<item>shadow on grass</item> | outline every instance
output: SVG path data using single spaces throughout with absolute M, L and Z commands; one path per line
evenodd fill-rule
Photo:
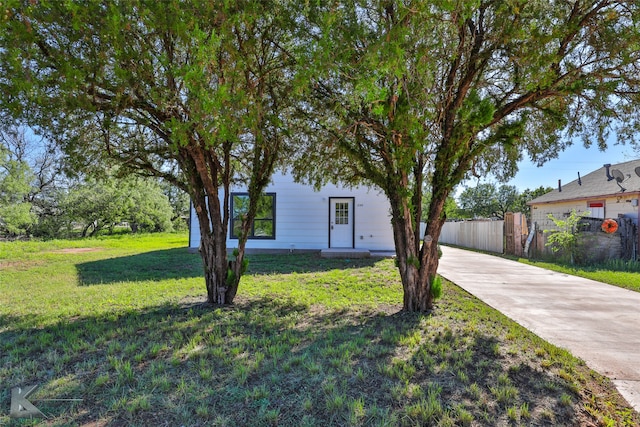
M 98 260 L 77 264 L 81 285 L 92 285 L 109 284 L 122 282 L 157 281 L 172 279 L 203 277 L 202 259 L 199 254 L 190 253 L 186 248 L 178 248 L 150 252 L 129 256 Z M 380 258 L 348 259 L 335 258 L 331 259 L 322 258 L 317 254 L 254 254 L 246 256 L 249 261 L 248 275 L 320 272 L 337 269 L 352 268 L 366 268 L 371 267 L 380 262 Z
M 263 274 L 282 274 L 323 272 L 333 270 L 361 268 L 371 268 L 385 259 L 377 258 L 322 258 L 319 253 L 297 253 L 295 254 L 252 254 L 246 256 L 249 261 L 248 274 L 258 275 Z
M 200 256 L 189 253 L 186 248 L 171 249 L 148 252 L 130 256 L 104 259 L 81 263 L 76 265 L 82 285 L 91 285 L 108 284 L 128 281 L 132 282 L 141 281 L 159 281 L 163 280 L 199 277 L 203 276 L 202 264 Z
M 10 386 L 40 384 L 31 401 L 57 425 L 76 425 L 95 423 L 102 425 L 301 425 L 335 426 L 348 425 L 435 425 L 445 417 L 457 417 L 456 425 L 463 423 L 457 408 L 463 408 L 483 425 L 494 425 L 506 418 L 507 405 L 494 404 L 488 391 L 504 376 L 511 377 L 515 390 L 512 405 L 528 404 L 531 411 L 540 406 L 549 407 L 550 393 L 573 393 L 562 379 L 550 377 L 546 380 L 552 387 L 533 387 L 530 377 L 540 374 L 522 368 L 517 379 L 500 361 L 494 350 L 497 339 L 463 328 L 452 330 L 445 326 L 434 326 L 429 339 L 410 343 L 409 338 L 422 330 L 429 316 L 403 313 L 388 315 L 376 312 L 324 311 L 287 300 L 265 298 L 242 302 L 232 307 L 214 307 L 201 303 L 163 305 L 144 310 L 69 320 L 48 327 L 0 331 L 0 385 L 0 408 L 10 407 Z M 554 425 L 576 425 L 572 406 L 559 409 L 552 403 L 549 411 L 557 414 Z M 481 396 L 473 398 L 466 392 L 470 383 L 476 383 Z M 439 390 L 433 398 L 434 408 L 426 408 L 433 390 Z M 78 402 L 48 401 L 43 399 L 84 399 Z M 0 422 L 14 423 L 0 413 Z

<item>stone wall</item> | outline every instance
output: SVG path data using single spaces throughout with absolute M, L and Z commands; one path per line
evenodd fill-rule
M 594 218 L 586 218 L 580 222 L 580 231 L 578 235 L 578 246 L 574 254 L 575 263 L 582 264 L 598 263 L 611 259 L 638 260 L 638 254 L 637 246 L 638 242 L 637 227 L 634 223 L 632 218 L 624 217 L 616 220 L 620 226 L 615 233 L 607 234 L 601 230 L 602 220 Z M 570 256 L 561 252 L 553 253 L 550 247 L 546 246 L 548 234 L 537 228 L 529 253 L 530 257 L 536 259 L 564 259 L 568 261 Z
M 578 234 L 578 247 L 576 251 L 575 258 L 576 263 L 581 264 L 586 264 L 599 263 L 611 259 L 620 259 L 622 256 L 622 247 L 620 233 L 616 233 L 608 234 L 601 231 L 587 231 Z

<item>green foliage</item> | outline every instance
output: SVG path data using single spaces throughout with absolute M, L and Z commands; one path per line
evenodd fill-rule
M 539 163 L 552 158 L 578 135 L 602 145 L 613 128 L 623 140 L 635 142 L 639 116 L 636 95 L 640 89 L 635 70 L 640 66 L 640 28 L 636 24 L 640 6 L 619 0 L 594 8 L 569 8 L 559 2 L 520 2 L 517 6 L 503 2 L 375 2 L 352 0 L 333 8 L 333 4 L 311 3 L 306 23 L 309 37 L 303 42 L 308 48 L 310 95 L 302 114 L 308 121 L 303 149 L 295 155 L 297 175 L 315 183 L 339 180 L 355 185 L 363 182 L 376 185 L 389 197 L 397 241 L 402 243 L 398 254 L 401 270 L 420 251 L 413 237 L 420 218 L 427 221 L 436 234 L 441 227 L 445 202 L 456 186 L 472 174 L 482 176 L 491 173 L 503 180 L 516 173 L 518 161 L 526 154 Z M 514 204 L 515 192 L 505 186 L 496 206 L 486 208 L 482 215 L 502 214 Z M 411 216 L 427 181 L 432 195 L 425 219 Z M 406 279 L 405 288 L 418 286 Z
M 150 232 L 169 231 L 173 230 L 172 221 L 172 216 L 175 211 L 169 202 L 168 198 L 163 189 L 156 180 L 150 179 L 130 178 L 119 184 L 124 186 L 128 195 L 128 199 L 126 203 L 126 210 L 123 216 L 123 221 L 128 222 L 133 232 L 140 231 Z
M 24 234 L 34 225 L 36 219 L 35 218 L 31 211 L 31 204 L 27 202 L 21 202 L 19 203 L 9 204 L 0 206 L 0 234 L 7 236 L 16 236 Z
M 62 172 L 63 159 L 60 152 L 50 140 L 36 137 L 31 130 L 3 116 L 7 122 L 0 120 L 0 145 L 2 153 L 0 157 L 7 155 L 12 165 L 19 165 L 19 172 L 28 175 L 18 178 L 24 184 L 22 189 L 14 188 L 10 190 L 14 195 L 18 195 L 18 200 L 22 205 L 26 200 L 30 206 L 29 213 L 31 224 L 27 227 L 21 227 L 13 232 L 17 234 L 27 234 L 39 237 L 54 237 L 63 226 L 61 219 L 60 201 L 65 195 L 66 180 Z M 12 203 L 4 201 L 0 206 L 11 208 Z M 17 174 L 15 169 L 7 174 L 15 178 Z M 20 206 L 23 210 L 22 216 L 26 216 L 27 206 Z
M 172 184 L 162 180 L 159 184 L 164 194 L 167 198 L 172 209 L 171 221 L 173 229 L 177 231 L 185 231 L 188 229 L 190 213 L 190 201 L 188 193 L 182 189 Z
M 495 215 L 497 211 L 497 206 L 496 197 L 497 192 L 495 184 L 491 183 L 483 183 L 478 185 L 475 187 L 469 187 L 464 189 L 458 198 L 461 210 L 464 212 L 466 217 L 483 217 L 487 218 Z
M 202 230 L 202 244 L 211 256 L 205 256 L 209 290 L 224 283 L 225 241 L 229 213 L 206 200 L 221 188 L 222 206 L 228 206 L 231 185 L 246 184 L 252 197 L 260 193 L 267 184 L 284 148 L 289 142 L 292 107 L 301 91 L 296 87 L 309 82 L 297 79 L 297 67 L 307 65 L 297 59 L 297 49 L 305 45 L 294 39 L 299 20 L 299 4 L 280 2 L 169 0 L 157 2 L 144 0 L 79 2 L 43 2 L 36 5 L 12 0 L 3 6 L 0 20 L 0 75 L 13 77 L 0 79 L 0 109 L 20 118 L 57 141 L 69 157 L 72 169 L 81 173 L 103 164 L 118 164 L 122 172 L 161 178 L 189 194 L 202 224 L 210 223 L 212 228 Z M 134 223 L 146 227 L 159 218 L 133 217 Z M 246 220 L 251 222 L 256 209 L 250 206 Z M 244 250 L 245 236 L 239 236 L 239 249 Z M 100 223 L 112 223 L 112 218 L 100 218 Z
M 555 230 L 544 230 L 545 233 L 549 233 L 547 239 L 546 246 L 550 246 L 553 252 L 562 252 L 563 255 L 568 256 L 572 264 L 574 263 L 577 248 L 579 228 L 578 225 L 581 219 L 590 214 L 588 211 L 578 214 L 574 208 L 566 219 L 557 219 L 552 214 L 548 214 L 548 218 L 553 221 L 557 229 Z
M 554 188 L 541 186 L 535 189 L 526 189 L 518 195 L 514 205 L 514 211 L 521 212 L 530 218 L 530 206 L 526 204 L 532 200 L 554 190 L 552 189 Z
M 115 178 L 108 178 L 103 180 L 89 179 L 71 188 L 64 204 L 64 210 L 70 225 L 78 224 L 81 228 L 83 236 L 89 232 L 93 235 L 106 228 L 112 231 L 116 225 L 126 222 L 134 232 L 139 231 L 168 231 L 172 230 L 171 221 L 172 208 L 159 185 L 153 180 L 130 177 L 121 179 Z
M 500 218 L 504 218 L 505 213 L 515 209 L 519 193 L 515 186 L 507 185 L 503 184 L 498 187 L 493 183 L 482 183 L 474 187 L 468 187 L 460 194 L 459 199 L 461 209 L 465 217 L 482 217 L 486 218 L 494 216 Z
M 420 268 L 420 260 L 418 257 L 410 256 L 407 260 L 408 263 L 416 268 Z
M 227 286 L 231 286 L 235 284 L 236 282 L 236 275 L 234 271 L 230 268 L 227 271 L 226 284 Z
M 29 200 L 28 197 L 32 190 L 32 182 L 34 177 L 30 168 L 25 162 L 16 160 L 10 158 L 8 152 L 3 145 L 0 145 L 0 235 L 6 235 L 13 236 L 26 233 L 36 221 L 35 215 L 31 211 L 32 205 Z
M 434 300 L 435 300 L 439 299 L 442 295 L 442 278 L 437 275 L 431 278 L 431 294 Z
M 203 230 L 203 244 L 210 247 L 226 234 L 228 212 L 209 208 L 204 197 L 237 182 L 245 183 L 255 203 L 280 158 L 279 154 L 293 141 L 302 148 L 288 149 L 297 177 L 318 184 L 328 181 L 375 184 L 389 197 L 397 237 L 401 267 L 420 252 L 415 230 L 420 221 L 421 196 L 428 181 L 432 196 L 427 220 L 436 237 L 444 220 L 443 206 L 455 187 L 471 174 L 510 177 L 525 154 L 540 164 L 580 137 L 603 148 L 611 131 L 621 143 L 637 141 L 640 52 L 639 3 L 621 0 L 568 7 L 564 2 L 492 2 L 470 1 L 401 2 L 349 0 L 336 5 L 332 2 L 166 1 L 27 2 L 8 0 L 0 16 L 0 108 L 57 138 L 79 168 L 105 157 L 139 173 L 162 177 L 190 193 L 202 222 L 211 221 L 212 230 Z M 214 248 L 218 271 L 208 277 L 221 277 L 227 248 Z M 252 222 L 256 206 L 250 208 L 246 221 Z M 246 240 L 240 235 L 241 251 Z

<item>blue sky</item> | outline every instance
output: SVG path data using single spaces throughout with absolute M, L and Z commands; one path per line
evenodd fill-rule
M 587 149 L 579 142 L 577 142 L 559 154 L 558 158 L 547 162 L 541 167 L 539 167 L 527 160 L 519 162 L 519 171 L 513 179 L 506 184 L 517 186 L 519 191 L 537 188 L 542 185 L 557 188 L 559 178 L 564 185 L 578 178 L 578 172 L 583 176 L 602 167 L 606 163 L 614 164 L 640 158 L 640 152 L 635 152 L 633 148 L 629 146 L 610 144 L 607 150 L 603 152 L 593 146 Z M 466 186 L 474 187 L 478 184 L 477 180 L 464 182 L 456 191 L 458 195 Z M 479 182 L 496 182 L 495 178 L 491 177 Z
M 607 163 L 615 164 L 635 159 L 640 156 L 632 147 L 623 145 L 610 145 L 604 152 L 593 146 L 588 149 L 578 142 L 559 154 L 558 158 L 547 162 L 541 168 L 528 161 L 519 162 L 519 171 L 514 179 L 507 183 L 515 186 L 521 191 L 527 188 L 534 189 L 541 185 L 557 188 L 559 178 L 564 185 L 578 178 L 578 172 L 583 176 L 600 168 Z

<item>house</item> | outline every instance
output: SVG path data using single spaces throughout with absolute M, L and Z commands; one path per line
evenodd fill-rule
M 330 184 L 316 190 L 311 186 L 295 183 L 291 175 L 275 172 L 272 182 L 265 190 L 246 247 L 250 251 L 317 251 L 329 249 L 363 254 L 367 254 L 371 251 L 395 251 L 394 239 L 390 220 L 390 208 L 388 200 L 381 190 L 371 187 L 347 188 Z M 231 208 L 232 216 L 227 237 L 227 248 L 237 247 L 237 237 L 235 233 L 239 226 L 239 217 L 247 206 L 248 196 L 244 188 L 236 187 L 231 190 Z M 189 247 L 194 249 L 200 246 L 200 232 L 197 220 L 191 220 L 190 224 Z M 195 219 L 195 212 L 192 207 L 191 217 Z
M 556 227 L 554 223 L 549 217 L 550 213 L 555 218 L 562 219 L 566 217 L 574 210 L 578 213 L 587 213 L 588 217 L 602 220 L 610 218 L 615 220 L 622 226 L 622 222 L 632 224 L 629 228 L 636 229 L 638 224 L 640 189 L 640 159 L 617 164 L 606 164 L 601 168 L 594 171 L 567 184 L 558 183 L 558 188 L 527 203 L 531 208 L 531 223 L 536 225 L 537 230 L 552 230 Z M 633 238 L 633 246 L 637 247 L 638 240 L 637 233 L 634 229 Z M 621 238 L 620 231 L 611 236 L 613 240 Z M 593 220 L 593 231 L 599 231 L 599 227 Z M 623 235 L 623 240 L 629 239 Z
M 605 219 L 610 218 L 629 217 L 637 226 L 639 210 L 638 201 L 640 195 L 640 159 L 613 165 L 605 165 L 601 168 L 575 180 L 565 185 L 559 184 L 558 188 L 527 203 L 531 206 L 531 220 L 543 228 L 552 228 L 554 224 L 548 217 L 549 213 L 557 218 L 561 218 L 573 209 L 577 212 L 589 212 L 589 217 Z

